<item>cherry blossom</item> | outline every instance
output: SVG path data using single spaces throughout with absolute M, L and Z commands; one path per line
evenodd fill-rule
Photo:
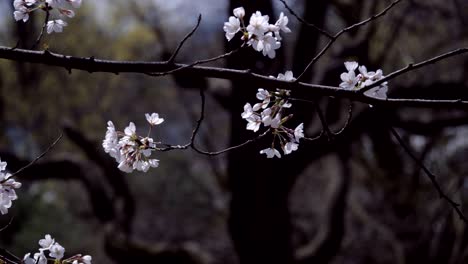
M 230 16 L 228 22 L 225 22 L 224 25 L 223 30 L 226 32 L 225 35 L 228 41 L 229 41 L 234 37 L 236 33 L 240 31 L 241 27 L 240 26 L 240 20 L 237 18 L 233 16 Z
M 0 214 L 7 214 L 9 209 L 12 205 L 12 201 L 18 198 L 16 194 L 15 189 L 21 188 L 21 183 L 14 180 L 11 174 L 6 172 L 7 163 L 0 160 Z
M 55 242 L 55 241 L 51 236 L 50 234 L 46 234 L 44 239 L 40 239 L 38 243 L 41 247 L 43 249 L 49 249 Z
M 55 32 L 59 33 L 63 31 L 63 27 L 67 26 L 67 23 L 64 21 L 60 19 L 56 20 L 52 20 L 47 22 L 47 33 L 50 34 L 53 32 Z
M 57 260 L 59 260 L 63 258 L 65 252 L 65 248 L 60 245 L 60 244 L 56 242 L 49 248 L 50 254 L 49 252 L 49 256 L 56 259 Z
M 88 255 L 82 256 L 81 253 L 67 259 L 62 260 L 64 257 L 65 252 L 65 248 L 57 242 L 48 234 L 46 234 L 44 239 L 40 239 L 39 242 L 40 247 L 38 252 L 31 257 L 31 253 L 25 254 L 21 263 L 28 264 L 47 264 L 48 260 L 45 254 L 48 251 L 50 257 L 55 259 L 54 263 L 61 263 L 84 264 L 91 264 L 92 257 Z
M 86 255 L 82 257 L 80 255 L 77 259 L 73 260 L 72 264 L 91 264 L 92 258 L 91 256 L 87 255 Z
M 350 90 L 353 89 L 359 89 L 368 86 L 381 79 L 384 78 L 382 69 L 379 69 L 376 71 L 368 71 L 365 65 L 359 66 L 357 62 L 353 61 L 348 61 L 344 63 L 345 67 L 348 71 L 341 74 L 340 77 L 342 81 L 339 86 L 344 89 Z M 387 82 L 383 82 L 377 89 L 377 90 L 381 89 L 386 91 Z M 358 69 L 359 73 L 357 76 L 355 70 Z
M 144 137 L 138 135 L 136 131 L 136 125 L 131 121 L 128 126 L 124 128 L 124 132 L 116 131 L 113 121 L 108 121 L 108 124 L 106 134 L 102 144 L 104 151 L 114 158 L 118 164 L 118 168 L 122 171 L 129 173 L 133 172 L 135 170 L 146 172 L 151 168 L 159 167 L 159 160 L 157 159 L 151 158 L 152 152 L 158 149 L 156 146 L 160 142 L 154 142 L 153 138 L 148 136 Z M 147 114 L 144 115 L 150 126 L 148 135 L 151 131 L 151 127 L 162 123 L 164 119 L 160 117 L 158 113 Z
M 288 33 L 292 31 L 287 26 L 288 22 L 288 18 L 281 12 L 279 19 L 277 20 L 275 24 L 269 24 L 269 15 L 263 15 L 259 10 L 252 14 L 249 20 L 249 23 L 246 27 L 244 21 L 245 11 L 243 7 L 238 7 L 233 10 L 234 16 L 230 16 L 227 22 L 224 23 L 223 29 L 227 40 L 230 41 L 238 32 L 242 32 L 242 36 L 241 38 L 247 46 L 252 46 L 253 49 L 272 59 L 276 57 L 276 50 L 281 47 L 281 42 L 280 31 Z
M 150 114 L 146 113 L 145 115 L 146 119 L 150 125 L 154 126 L 155 125 L 161 124 L 164 120 L 164 119 L 159 117 L 159 114 L 155 113 Z
M 245 15 L 245 9 L 242 7 L 237 7 L 239 8 L 235 8 L 233 11 L 234 16 L 240 19 L 244 19 L 243 18 Z
M 266 154 L 268 158 L 276 157 L 281 158 L 281 153 L 274 147 L 278 143 L 283 151 L 284 155 L 287 155 L 298 149 L 300 139 L 304 137 L 303 128 L 303 122 L 293 130 L 285 126 L 285 124 L 293 115 L 284 115 L 285 109 L 291 108 L 292 104 L 287 100 L 290 95 L 290 90 L 278 89 L 274 92 L 271 92 L 260 87 L 257 92 L 256 97 L 262 103 L 257 103 L 252 107 L 250 103 L 246 103 L 244 106 L 244 111 L 240 116 L 247 121 L 246 129 L 255 132 L 257 132 L 262 126 L 270 130 L 273 135 L 272 147 L 261 151 L 260 154 Z M 284 74 L 280 73 L 277 78 L 278 79 L 286 81 L 291 81 L 295 80 L 291 71 L 284 72 Z M 271 76 L 269 77 L 276 78 Z
M 75 12 L 72 8 L 78 9 L 82 4 L 82 0 L 14 0 L 13 5 L 15 9 L 13 13 L 15 20 L 18 21 L 22 20 L 23 22 L 27 22 L 29 19 L 29 14 L 37 10 L 42 10 L 46 12 L 52 17 L 59 15 L 60 19 L 54 18 L 46 22 L 46 26 L 48 34 L 55 32 L 59 33 L 62 32 L 64 27 L 67 26 L 67 22 L 61 19 L 65 16 L 71 18 L 75 16 Z
M 280 153 L 277 149 L 273 148 L 266 148 L 268 149 L 264 149 L 260 151 L 260 154 L 266 154 L 267 156 L 267 158 L 272 158 L 276 156 L 276 157 L 281 158 L 281 154 Z

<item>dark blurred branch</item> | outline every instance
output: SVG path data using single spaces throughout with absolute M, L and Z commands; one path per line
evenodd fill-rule
M 155 243 L 149 244 L 148 242 L 138 241 L 133 238 L 123 235 L 116 230 L 110 225 L 106 231 L 105 246 L 107 253 L 118 263 L 126 264 L 127 263 L 147 263 L 170 264 L 176 263 L 179 264 L 203 264 L 209 262 L 210 256 L 195 245 L 188 245 L 172 246 L 165 243 Z
M 340 248 L 345 232 L 345 218 L 347 199 L 352 175 L 349 166 L 349 151 L 347 146 L 338 148 L 337 142 L 332 142 L 332 143 L 338 152 L 339 160 L 341 164 L 341 171 L 338 176 L 338 178 L 334 184 L 334 188 L 331 195 L 326 219 L 322 222 L 323 226 L 319 228 L 319 234 L 307 244 L 303 246 L 296 251 L 296 264 L 304 264 L 315 263 L 322 264 L 329 263 L 337 254 Z
M 125 233 L 130 233 L 133 220 L 135 213 L 135 202 L 127 182 L 125 176 L 115 165 L 114 161 L 107 156 L 104 156 L 102 152 L 100 152 L 94 143 L 84 136 L 82 132 L 69 125 L 64 125 L 64 131 L 70 140 L 85 153 L 88 159 L 95 163 L 98 167 L 102 169 L 104 177 L 112 188 L 112 199 L 116 202 L 122 202 L 123 205 L 121 209 L 118 213 L 118 217 L 119 225 Z M 116 206 L 111 206 L 116 208 Z
M 405 262 L 404 246 L 398 239 L 395 234 L 393 230 L 384 223 L 381 222 L 368 212 L 366 210 L 363 206 L 361 202 L 351 198 L 349 203 L 350 205 L 350 212 L 354 215 L 366 226 L 377 231 L 381 236 L 382 239 L 387 241 L 393 249 L 394 256 L 394 260 L 396 264 L 404 264 Z
M 297 77 L 296 82 L 299 82 L 302 78 L 310 69 L 325 53 L 331 46 L 343 33 L 354 30 L 361 26 L 363 26 L 380 17 L 386 14 L 390 9 L 401 1 L 402 0 L 395 0 L 381 12 L 372 16 L 367 19 L 352 25 L 343 29 L 331 37 L 329 42 L 326 45 L 309 63 L 300 75 Z
M 468 116 L 462 116 L 458 117 L 444 118 L 437 119 L 433 119 L 430 121 L 424 122 L 426 121 L 410 120 L 402 120 L 400 119 L 392 121 L 393 126 L 397 127 L 414 134 L 425 135 L 433 135 L 438 133 L 444 129 L 450 127 L 464 126 L 468 124 Z
M 112 204 L 112 200 L 109 198 L 102 185 L 96 180 L 97 176 L 94 169 L 90 164 L 74 158 L 70 157 L 57 160 L 42 161 L 27 167 L 22 173 L 21 179 L 25 181 L 43 181 L 49 179 L 64 181 L 69 180 L 76 180 L 82 183 L 87 192 L 94 215 L 102 222 L 106 222 L 113 218 L 114 214 L 114 210 Z M 6 160 L 10 168 L 14 169 L 23 167 L 30 162 L 26 160 L 21 159 L 11 152 L 0 152 L 2 159 Z
M 325 30 L 320 27 L 315 25 L 315 24 L 308 22 L 297 14 L 295 11 L 293 11 L 291 7 L 287 4 L 285 0 L 280 0 L 288 11 L 299 21 L 303 24 L 307 26 L 312 28 L 321 34 L 325 36 L 330 39 L 333 39 L 334 37 L 334 36 Z
M 441 199 L 444 199 L 456 212 L 460 218 L 462 220 L 466 223 L 468 223 L 468 220 L 463 213 L 460 208 L 460 204 L 454 201 L 444 193 L 434 174 L 424 165 L 423 161 L 418 158 L 413 152 L 407 144 L 406 144 L 393 127 L 390 127 L 390 131 L 405 151 L 417 165 L 423 170 L 430 180 L 434 187 L 437 191 Z

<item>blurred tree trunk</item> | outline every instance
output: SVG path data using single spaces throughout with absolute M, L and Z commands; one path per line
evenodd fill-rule
M 229 230 L 241 263 L 294 263 L 293 250 L 291 243 L 291 222 L 288 203 L 291 189 L 297 176 L 307 164 L 306 152 L 300 150 L 293 155 L 284 157 L 280 159 L 267 159 L 264 155 L 258 154 L 260 150 L 268 147 L 271 143 L 272 138 L 264 138 L 258 144 L 250 145 L 241 151 L 230 152 L 228 158 L 228 165 L 229 183 L 232 195 L 229 224 Z M 245 92 L 244 87 L 261 87 L 253 83 L 238 81 L 232 83 L 233 88 L 230 100 L 231 126 L 231 145 L 236 145 L 256 136 L 253 132 L 245 130 L 246 122 L 239 117 L 246 102 L 252 103 L 256 100 L 254 92 Z M 282 47 L 276 58 L 271 60 L 254 51 L 250 48 L 243 50 L 236 56 L 228 58 L 228 67 L 240 69 L 251 69 L 256 72 L 276 75 L 280 72 L 284 72 L 283 67 L 282 53 L 286 47 Z M 274 23 L 277 17 L 273 15 L 272 5 L 270 0 L 251 1 L 231 0 L 228 12 L 232 16 L 232 10 L 237 7 L 242 6 L 246 9 L 246 23 L 248 23 L 249 14 L 258 10 L 270 16 L 270 23 Z M 297 111 L 302 116 L 294 119 L 298 125 L 298 120 L 304 120 L 314 114 L 309 104 L 307 111 Z M 230 50 L 238 46 L 239 42 L 233 39 L 228 45 L 227 49 Z M 313 43 L 317 43 L 318 35 L 314 34 L 307 37 Z M 306 48 L 315 50 L 315 46 Z

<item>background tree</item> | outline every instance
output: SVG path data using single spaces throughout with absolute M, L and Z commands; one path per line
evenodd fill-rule
M 435 173 L 443 192 L 465 205 L 464 173 L 466 107 L 454 103 L 415 108 L 401 103 L 373 105 L 349 102 L 358 98 L 338 93 L 328 97 L 316 90 L 294 89 L 292 97 L 306 99 L 310 102 L 294 102 L 294 123 L 304 122 L 308 136 L 323 134 L 318 140 L 301 143 L 298 151 L 279 160 L 267 159 L 257 152 L 272 141 L 268 136 L 246 146 L 215 157 L 207 157 L 188 151 L 161 152 L 161 167 L 143 175 L 123 175 L 102 152 L 100 147 L 106 120 L 114 120 L 121 128 L 130 121 L 143 122 L 143 113 L 156 111 L 164 115 L 167 125 L 156 132 L 166 141 L 175 144 L 187 141 L 200 111 L 199 88 L 206 93 L 205 117 L 196 141 L 200 148 L 212 151 L 239 144 L 255 137 L 240 117 L 243 105 L 254 100 L 255 90 L 268 84 L 260 78 L 231 78 L 229 84 L 202 74 L 180 71 L 168 77 L 156 78 L 134 74 L 90 73 L 27 63 L 2 60 L 0 66 L 2 138 L 5 148 L 0 156 L 15 171 L 37 155 L 63 130 L 66 136 L 47 157 L 23 172 L 21 176 L 27 184 L 14 211 L 15 219 L 1 234 L 2 247 L 25 253 L 44 232 L 53 232 L 76 252 L 90 252 L 98 263 L 150 262 L 155 263 L 406 263 L 463 263 L 466 259 L 466 227 L 446 200 L 440 199 L 431 182 L 401 146 L 406 146 Z M 436 1 L 400 1 L 383 16 L 333 39 L 305 23 L 298 22 L 281 1 L 233 1 L 228 3 L 166 4 L 157 1 L 85 3 L 64 34 L 45 36 L 43 49 L 76 56 L 126 60 L 162 61 L 169 59 L 180 40 L 195 25 L 198 11 L 203 14 L 201 25 L 183 47 L 175 61 L 188 62 L 218 55 L 236 48 L 240 42 L 222 43 L 222 24 L 236 6 L 245 6 L 247 16 L 258 9 L 275 20 L 281 11 L 288 15 L 293 33 L 286 35 L 275 60 L 267 59 L 251 49 L 242 49 L 222 62 L 216 61 L 210 65 L 250 71 L 268 76 L 291 69 L 297 77 L 314 56 L 333 40 L 333 45 L 300 80 L 304 82 L 338 87 L 345 60 L 356 60 L 372 69 L 382 68 L 386 74 L 405 66 L 463 46 L 466 39 L 466 4 L 456 0 L 444 5 Z M 463 55 L 410 72 L 390 81 L 388 97 L 393 98 L 448 100 L 466 100 L 466 59 Z M 287 7 L 310 24 L 334 34 L 344 28 L 379 13 L 390 5 L 390 1 L 286 1 Z M 41 27 L 42 16 L 27 23 L 13 24 L 11 13 L 5 15 L 9 30 L 1 38 L 5 46 L 29 49 Z M 430 29 L 419 21 L 432 20 Z M 328 133 L 345 127 L 339 135 Z M 348 125 L 350 109 L 353 115 Z

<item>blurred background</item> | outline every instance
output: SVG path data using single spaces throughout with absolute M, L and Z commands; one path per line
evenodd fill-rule
M 354 102 L 352 122 L 332 143 L 325 139 L 301 143 L 299 151 L 279 160 L 269 160 L 258 152 L 271 142 L 267 139 L 216 157 L 201 156 L 190 150 L 156 153 L 161 166 L 144 174 L 120 172 L 112 159 L 104 153 L 101 145 L 109 119 L 121 130 L 132 120 L 140 133 L 146 133 L 145 113 L 158 112 L 166 121 L 152 132 L 154 138 L 170 144 L 185 144 L 198 117 L 200 102 L 197 89 L 204 88 L 207 94 L 206 117 L 196 144 L 213 152 L 255 137 L 240 116 L 245 102 L 255 102 L 257 84 L 179 75 L 156 78 L 140 74 L 92 73 L 0 60 L 0 159 L 8 162 L 8 169 L 15 171 L 39 155 L 63 132 L 65 136 L 47 156 L 21 174 L 18 179 L 23 185 L 9 214 L 0 217 L 0 226 L 9 226 L 0 232 L 0 246 L 19 256 L 37 251 L 39 239 L 49 233 L 66 248 L 66 256 L 81 253 L 93 255 L 93 263 L 464 263 L 468 260 L 468 229 L 446 202 L 440 199 L 433 186 L 391 135 L 389 128 L 393 126 L 436 176 L 443 189 L 465 209 L 468 204 L 468 125 L 467 112 L 446 109 L 374 108 Z M 253 70 L 266 75 L 276 75 L 292 69 L 296 77 L 328 40 L 311 28 L 298 23 L 278 0 L 233 1 L 85 0 L 62 34 L 45 35 L 40 48 L 69 55 L 117 60 L 159 61 L 167 59 L 183 37 L 196 23 L 198 13 L 203 16 L 200 28 L 185 45 L 176 62 L 187 62 L 219 55 L 236 47 L 240 42 L 226 43 L 222 26 L 235 7 L 245 6 L 248 18 L 256 9 L 269 16 L 272 24 L 283 11 L 289 18 L 290 34 L 283 34 L 282 46 L 275 60 L 266 59 L 251 49 L 209 65 Z M 309 82 L 337 86 L 346 60 L 356 60 L 371 70 L 382 69 L 384 74 L 459 47 L 468 46 L 468 2 L 461 0 L 404 0 L 383 18 L 342 36 L 304 78 Z M 403 75 L 389 83 L 389 98 L 468 99 L 468 61 L 464 55 Z M 323 0 L 312 1 L 288 0 L 288 4 L 309 22 L 333 32 L 371 16 L 389 5 L 391 1 Z M 45 15 L 35 11 L 27 23 L 14 22 L 12 0 L 1 0 L 0 5 L 0 46 L 30 48 L 36 39 Z M 319 101 L 334 132 L 346 122 L 350 101 L 322 97 Z M 296 102 L 293 106 L 292 128 L 304 121 L 306 135 L 312 137 L 320 132 L 321 126 L 312 105 Z M 314 96 L 303 90 L 292 95 L 299 98 Z

